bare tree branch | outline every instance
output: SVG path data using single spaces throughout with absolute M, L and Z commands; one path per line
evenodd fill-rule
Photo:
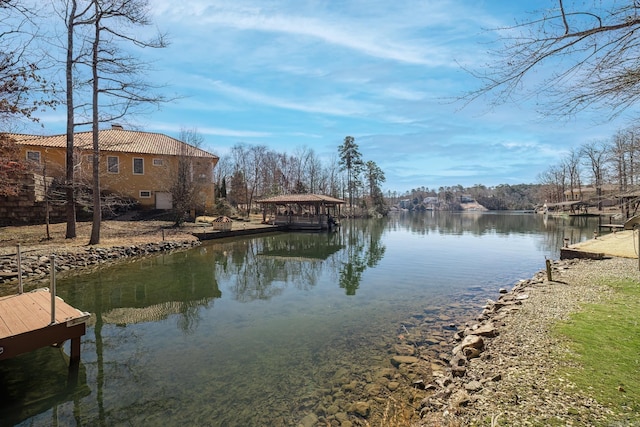
M 490 53 L 497 61 L 487 64 L 483 70 L 466 70 L 482 81 L 481 88 L 466 94 L 463 98 L 468 103 L 484 95 L 492 94 L 494 105 L 515 99 L 544 98 L 545 113 L 565 115 L 575 114 L 591 107 L 606 107 L 606 118 L 612 118 L 636 104 L 640 97 L 640 37 L 638 33 L 640 26 L 640 3 L 630 0 L 614 3 L 595 1 L 585 2 L 558 0 L 557 8 L 540 12 L 540 18 L 495 30 L 500 36 L 500 48 Z M 535 72 L 540 72 L 544 76 L 542 81 L 527 88 L 524 79 Z

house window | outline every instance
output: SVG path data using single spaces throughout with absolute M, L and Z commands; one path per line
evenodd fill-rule
M 85 160 L 88 164 L 92 164 L 93 162 L 93 158 L 94 158 L 93 154 L 88 154 L 90 155 L 85 155 Z
M 151 198 L 151 191 L 147 190 L 140 190 L 139 195 L 140 193 L 140 198 Z
M 142 158 L 133 158 L 133 173 L 139 175 L 144 174 L 144 159 Z
M 116 156 L 108 156 L 107 159 L 107 171 L 110 173 L 119 173 L 119 158 Z
M 163 164 L 163 159 L 155 158 L 153 160 L 153 166 L 162 166 Z
M 26 153 L 26 157 L 28 161 L 34 162 L 39 164 L 41 159 L 41 153 L 38 151 L 27 151 Z

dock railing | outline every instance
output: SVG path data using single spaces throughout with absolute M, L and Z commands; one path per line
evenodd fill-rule
M 51 266 L 50 275 L 50 286 L 51 308 L 51 325 L 54 325 L 56 322 L 56 268 L 55 261 L 56 257 L 53 253 L 50 258 L 50 268 Z
M 56 323 L 55 317 L 56 313 L 56 261 L 55 263 L 56 258 L 55 254 L 50 254 L 50 288 L 49 288 L 51 299 L 51 323 L 52 325 Z M 24 294 L 24 289 L 22 275 L 22 257 L 21 246 L 18 242 L 16 249 L 16 253 L 18 285 L 18 294 Z
M 18 279 L 18 293 L 21 294 L 23 293 L 22 271 L 21 260 L 21 246 L 18 242 L 17 247 L 17 259 Z

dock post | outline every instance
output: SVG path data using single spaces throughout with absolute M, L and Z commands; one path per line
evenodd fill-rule
M 75 337 L 77 338 L 72 338 L 70 344 L 70 368 L 78 364 L 80 360 L 81 346 L 81 341 L 80 337 Z
M 55 275 L 56 273 L 55 256 L 53 253 L 51 256 L 50 268 L 51 266 L 50 277 L 50 285 L 51 307 L 51 323 L 52 325 L 56 323 L 55 316 L 55 306 L 56 284 L 56 280 Z
M 18 278 L 18 293 L 21 294 L 23 293 L 22 272 L 21 261 L 21 246 L 18 242 L 17 247 L 17 258 Z
M 548 258 L 545 263 L 546 265 L 546 269 L 547 279 L 550 283 L 552 281 L 552 277 L 551 262 Z

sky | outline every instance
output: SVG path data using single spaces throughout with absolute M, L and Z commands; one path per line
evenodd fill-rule
M 150 15 L 157 30 L 167 33 L 170 45 L 163 49 L 139 51 L 141 58 L 152 63 L 153 69 L 145 77 L 162 88 L 163 94 L 176 99 L 147 114 L 128 118 L 128 126 L 177 137 L 182 129 L 195 129 L 205 139 L 202 148 L 223 157 L 237 143 L 259 145 L 290 154 L 303 147 L 311 148 L 325 162 L 335 161 L 339 147 L 347 136 L 353 136 L 365 161 L 373 160 L 387 176 L 382 190 L 403 192 L 418 187 L 464 186 L 536 183 L 538 175 L 552 165 L 557 165 L 570 150 L 592 140 L 609 140 L 616 131 L 628 125 L 622 117 L 614 121 L 598 121 L 598 114 L 586 114 L 567 119 L 540 115 L 540 100 L 519 100 L 491 108 L 489 99 L 481 99 L 467 105 L 457 99 L 482 85 L 462 67 L 479 70 L 491 59 L 488 52 L 498 35 L 493 30 L 529 17 L 529 13 L 555 1 L 457 0 L 190 0 L 150 0 Z M 41 124 L 34 128 L 39 134 L 65 133 L 64 108 L 41 115 Z

